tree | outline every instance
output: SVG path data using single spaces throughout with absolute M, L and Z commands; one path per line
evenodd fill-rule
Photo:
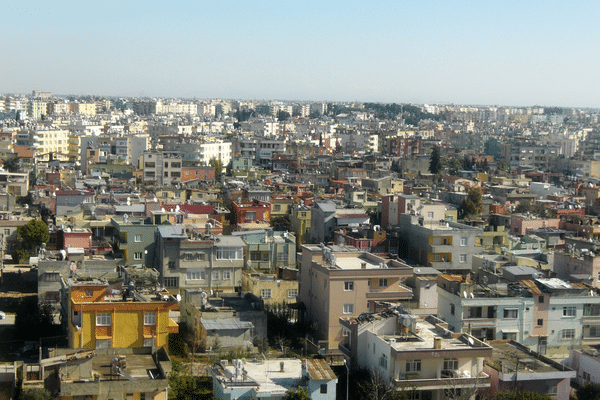
M 458 158 L 454 157 L 455 158 L 450 159 L 448 163 L 449 174 L 452 175 L 457 175 L 459 171 L 463 168 L 463 161 Z
M 442 168 L 442 166 L 440 156 L 440 151 L 439 146 L 435 146 L 432 151 L 430 157 L 429 172 L 433 174 L 438 174 Z
M 221 179 L 223 168 L 222 162 L 219 159 L 215 158 L 211 158 L 209 161 L 209 165 L 211 165 L 215 170 L 215 179 L 218 181 L 222 180 Z
M 59 327 L 54 325 L 53 308 L 49 303 L 38 303 L 36 296 L 30 296 L 22 299 L 17 311 L 15 318 L 15 336 L 25 340 L 36 340 L 42 337 L 48 337 L 53 336 L 55 332 Z
M 46 223 L 40 220 L 30 220 L 28 223 L 18 228 L 17 232 L 19 240 L 20 238 L 29 250 L 34 249 L 39 246 L 43 243 L 47 243 L 50 238 L 48 227 Z
M 277 117 L 278 121 L 285 121 L 289 119 L 290 118 L 290 114 L 288 112 L 281 110 L 279 110 L 277 114 Z
M 291 225 L 289 218 L 290 217 L 284 216 L 280 216 L 272 218 L 271 218 L 270 222 L 270 226 L 276 231 L 290 231 Z
M 463 217 L 479 215 L 483 211 L 482 196 L 482 191 L 478 188 L 473 188 L 468 191 L 467 198 L 463 200 L 460 206 L 460 212 Z
M 209 378 L 198 378 L 191 375 L 182 362 L 176 359 L 172 359 L 172 371 L 168 376 L 170 390 L 169 391 L 169 399 L 183 400 L 192 399 L 214 399 L 212 388 L 212 380 Z
M 582 387 L 579 387 L 576 391 L 576 396 L 577 400 L 596 400 L 600 399 L 600 385 L 589 383 Z
M 20 395 L 21 400 L 49 400 L 53 399 L 52 393 L 48 390 L 44 388 L 40 388 L 38 389 L 28 389 L 22 392 L 21 397 Z
M 285 400 L 310 400 L 311 398 L 308 392 L 304 388 L 300 387 L 296 388 L 298 389 L 290 389 L 287 393 Z
M 8 158 L 4 160 L 3 161 L 3 168 L 9 172 L 17 172 L 20 170 L 19 163 L 19 159 L 16 157 L 12 158 Z
M 364 399 L 383 400 L 400 400 L 409 399 L 410 390 L 408 388 L 405 390 L 398 390 L 387 381 L 377 370 L 373 369 L 368 375 L 368 377 L 358 384 L 358 392 L 362 395 L 358 398 Z

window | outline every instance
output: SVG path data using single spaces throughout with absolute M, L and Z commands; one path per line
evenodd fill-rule
M 557 385 L 549 385 L 547 389 L 546 394 L 550 396 L 554 396 L 558 394 Z
M 246 221 L 254 221 L 256 218 L 256 212 L 252 211 L 249 211 L 245 213 L 245 217 Z
M 142 240 L 142 235 L 134 235 L 134 242 L 141 242 Z
M 191 253 L 186 253 L 185 256 L 185 261 L 193 261 L 193 254 Z
M 325 394 L 327 393 L 327 384 L 321 384 L 320 387 L 320 393 Z
M 287 295 L 287 297 L 291 299 L 295 299 L 297 297 L 298 293 L 298 289 L 289 289 Z
M 263 253 L 262 254 L 262 261 L 269 261 L 269 252 L 265 252 Z
M 277 253 L 277 260 L 278 262 L 287 264 L 288 262 L 288 253 L 280 252 L 282 253 Z
M 537 326 L 543 326 L 543 319 L 537 319 Z
M 174 288 L 178 287 L 178 278 L 176 277 L 165 277 L 164 280 L 164 287 L 167 288 Z
M 429 219 L 433 219 L 434 217 L 434 212 L 428 212 L 427 214 L 427 218 Z
M 467 246 L 467 239 L 466 237 L 462 237 L 460 240 L 460 246 Z
M 540 303 L 544 303 L 544 296 L 538 296 L 538 302 Z
M 515 332 L 503 332 L 502 335 L 502 339 L 505 340 L 517 340 L 517 336 Z
M 353 291 L 354 289 L 354 282 L 352 281 L 345 281 L 344 284 L 344 291 Z
M 379 287 L 387 287 L 388 285 L 388 279 L 386 278 L 380 278 L 379 281 Z
M 10 229 L 4 229 L 4 234 L 8 236 L 9 236 L 11 232 L 10 233 Z
M 112 339 L 97 339 L 96 342 L 96 348 L 99 349 L 107 349 L 112 347 L 111 340 Z
M 344 304 L 343 307 L 343 314 L 352 314 L 353 312 L 353 304 Z
M 225 270 L 223 271 L 222 272 L 222 280 L 230 280 L 231 278 L 231 271 L 229 270 Z
M 46 292 L 45 295 L 45 301 L 51 303 L 58 303 L 60 300 L 60 293 L 55 291 L 53 292 Z
M 417 372 L 421 371 L 421 360 L 408 360 L 406 363 L 406 372 Z
M 450 306 L 450 311 L 451 315 L 455 315 L 455 305 L 451 303 Z
M 382 353 L 380 358 L 379 363 L 380 367 L 387 369 L 387 365 L 388 363 L 386 354 Z
M 591 378 L 591 375 L 590 374 L 586 372 L 582 372 L 582 377 L 584 380 L 589 382 Z
M 91 289 L 86 289 L 85 292 L 85 296 L 88 297 L 92 297 L 93 295 L 93 290 Z
M 219 280 L 219 271 L 213 271 L 211 277 L 212 280 Z
M 433 262 L 439 262 L 440 260 L 440 255 L 438 254 L 433 254 Z
M 563 329 L 561 332 L 561 337 L 563 340 L 567 340 L 572 339 L 575 337 L 575 329 Z
M 328 282 L 325 278 L 324 280 L 324 289 L 327 289 L 328 285 Z
M 504 309 L 503 313 L 504 317 L 505 318 L 510 319 L 514 319 L 518 318 L 518 309 Z
M 459 259 L 460 263 L 466 263 L 467 261 L 467 255 L 465 254 L 460 254 Z
M 187 277 L 186 275 L 187 280 L 203 280 L 205 279 L 205 275 L 204 271 L 187 271 Z
M 58 282 L 60 279 L 60 274 L 57 272 L 46 272 L 45 275 L 45 281 L 48 282 Z
M 261 255 L 259 251 L 253 251 L 250 253 L 250 257 L 251 261 L 260 261 L 261 259 Z
M 271 289 L 261 289 L 261 298 L 266 299 L 270 299 L 271 297 Z
M 98 313 L 96 316 L 96 325 L 99 326 L 110 326 L 111 324 L 111 314 L 109 313 Z
M 150 312 L 146 312 L 148 313 L 144 313 L 144 325 L 156 325 L 156 313 Z
M 134 260 L 142 260 L 142 252 L 134 252 Z
M 563 317 L 575 317 L 576 315 L 576 307 L 574 306 L 566 306 L 564 307 L 563 308 Z
M 457 370 L 458 368 L 458 359 L 453 359 L 444 359 L 443 369 L 446 370 Z
M 593 326 L 590 328 L 590 332 L 589 336 L 592 337 L 600 337 L 600 326 Z
M 168 264 L 168 268 L 170 269 L 174 269 L 176 268 L 176 264 L 175 261 L 169 261 Z
M 243 252 L 241 247 L 225 247 L 221 248 L 217 248 L 217 260 L 239 260 L 243 259 Z
M 197 261 L 205 261 L 206 259 L 206 254 L 204 253 L 197 253 Z
M 277 204 L 278 205 L 274 205 L 273 211 L 281 211 L 281 205 Z

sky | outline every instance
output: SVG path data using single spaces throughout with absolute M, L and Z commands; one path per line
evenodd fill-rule
M 344 101 L 522 106 L 600 107 L 600 23 L 600 2 L 596 1 L 404 1 L 233 1 L 73 1 L 20 1 L 0 3 L 0 93 L 29 93 L 33 90 L 49 91 L 56 94 L 150 97 L 214 98 L 255 100 Z

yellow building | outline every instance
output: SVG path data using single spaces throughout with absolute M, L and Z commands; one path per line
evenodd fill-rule
M 294 232 L 296 239 L 296 244 L 297 250 L 300 250 L 303 244 L 309 243 L 310 239 L 311 217 L 311 211 L 310 207 L 303 205 L 297 205 L 292 207 L 291 212 L 290 219 L 291 231 Z
M 135 348 L 159 346 L 167 348 L 168 333 L 178 333 L 178 324 L 169 318 L 169 310 L 178 309 L 178 303 L 175 298 L 167 293 L 158 293 L 148 290 L 136 290 L 131 286 L 120 293 L 110 288 L 107 283 L 99 281 L 79 281 L 69 280 L 68 329 L 69 348 L 93 349 L 98 348 Z

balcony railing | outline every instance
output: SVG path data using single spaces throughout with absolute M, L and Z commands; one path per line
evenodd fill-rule
M 404 389 L 408 390 L 412 389 L 421 390 L 434 390 L 447 389 L 470 388 L 474 388 L 489 387 L 491 382 L 490 376 L 482 372 L 479 377 L 454 377 L 442 378 L 420 379 L 416 378 L 404 379 L 393 379 L 392 382 L 397 389 Z

